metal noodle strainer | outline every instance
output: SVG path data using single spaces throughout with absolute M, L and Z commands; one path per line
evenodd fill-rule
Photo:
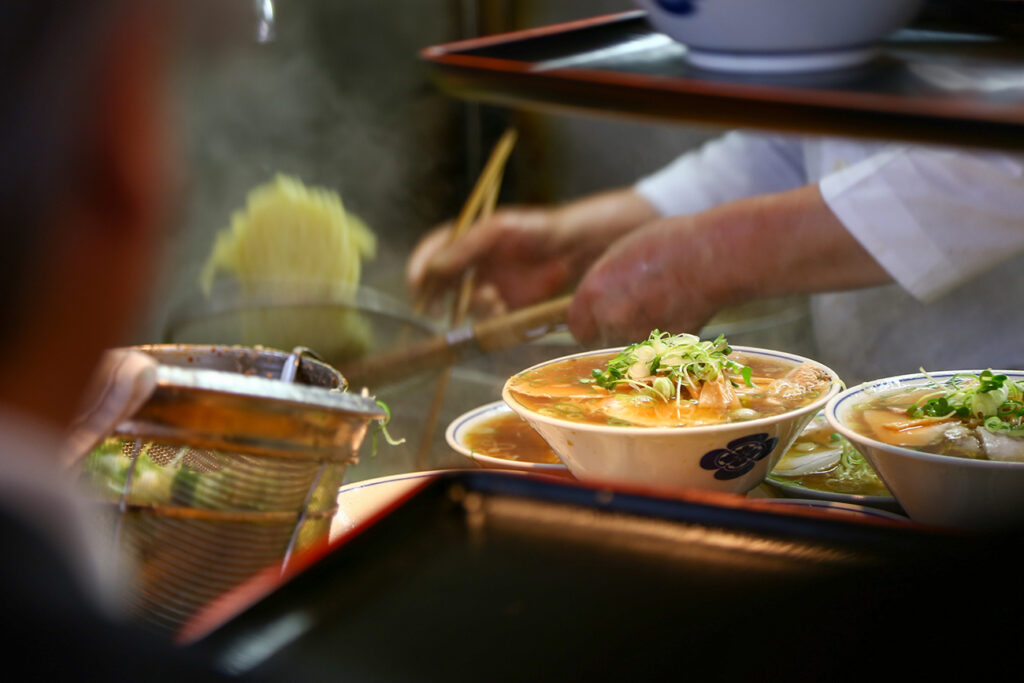
M 80 470 L 101 497 L 117 547 L 134 570 L 127 591 L 131 611 L 153 629 L 171 634 L 200 607 L 261 570 L 280 564 L 283 570 L 294 551 L 326 540 L 346 466 L 353 462 L 370 422 L 385 416 L 374 398 L 346 393 L 344 377 L 300 347 L 290 353 L 259 348 L 195 345 L 135 346 L 157 361 L 155 390 L 142 407 L 116 427 L 111 437 L 84 459 Z

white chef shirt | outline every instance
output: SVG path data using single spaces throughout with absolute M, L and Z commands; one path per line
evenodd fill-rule
M 924 146 L 732 132 L 682 156 L 635 186 L 664 216 L 700 212 L 721 203 L 755 195 L 784 191 L 815 182 L 834 214 L 895 280 L 896 285 L 817 295 L 811 300 L 818 356 L 850 383 L 925 369 L 1024 368 L 1024 317 L 1016 314 L 1011 304 L 1024 292 L 1024 162 L 1018 157 L 997 153 Z

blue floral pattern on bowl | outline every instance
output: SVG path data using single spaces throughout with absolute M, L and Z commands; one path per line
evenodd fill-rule
M 771 437 L 766 433 L 756 433 L 733 440 L 726 447 L 710 451 L 703 456 L 700 461 L 701 467 L 708 470 L 715 470 L 714 479 L 729 480 L 738 478 L 752 470 L 757 462 L 763 459 L 773 451 L 778 443 L 778 437 Z
M 682 16 L 691 14 L 696 11 L 696 0 L 656 0 L 657 5 L 669 13 Z

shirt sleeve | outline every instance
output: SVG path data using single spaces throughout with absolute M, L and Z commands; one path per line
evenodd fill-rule
M 779 192 L 801 186 L 808 182 L 804 166 L 802 145 L 799 138 L 779 135 L 765 135 L 736 131 L 727 134 L 683 155 L 664 168 L 638 181 L 634 189 L 665 216 L 697 213 L 726 202 L 761 194 Z
M 1024 169 L 1021 158 L 1007 155 L 936 148 L 890 146 L 862 161 L 824 177 L 819 184 L 824 200 L 842 223 L 903 288 L 920 301 L 929 302 L 1024 250 Z

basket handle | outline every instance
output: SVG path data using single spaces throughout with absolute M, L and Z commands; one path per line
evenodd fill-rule
M 368 357 L 345 366 L 342 370 L 351 387 L 382 385 L 395 380 L 411 376 L 428 369 L 436 369 L 454 364 L 464 357 L 476 353 L 496 351 L 532 341 L 565 326 L 572 296 L 564 297 L 491 318 L 472 325 L 454 329 L 447 333 L 416 342 L 402 348 Z

